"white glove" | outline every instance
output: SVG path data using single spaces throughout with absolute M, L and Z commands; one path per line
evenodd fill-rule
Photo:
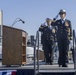
M 41 24 L 41 26 L 47 26 L 45 24 Z
M 73 43 L 73 40 L 70 40 L 70 43 Z

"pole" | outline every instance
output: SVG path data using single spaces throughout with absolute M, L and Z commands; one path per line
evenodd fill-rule
M 3 28 L 2 30 L 3 26 L 3 12 L 4 11 L 0 10 L 0 46 L 2 46 L 2 34 Z

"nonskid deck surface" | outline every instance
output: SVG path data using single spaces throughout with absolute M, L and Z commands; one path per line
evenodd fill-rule
M 69 63 L 68 66 L 69 67 L 59 67 L 57 63 L 55 63 L 52 65 L 45 65 L 45 62 L 41 62 L 40 60 L 39 65 L 39 70 L 46 70 L 51 71 L 49 70 L 54 71 L 63 71 L 61 70 L 66 71 L 66 70 L 69 71 L 74 71 L 74 64 L 73 63 Z M 5 66 L 7 65 L 2 65 L 2 62 L 0 60 L 0 70 L 11 70 L 24 69 L 34 69 L 34 63 L 33 62 L 25 64 L 24 66 L 20 65 L 22 66 L 16 65 L 12 65 L 9 67 Z M 36 67 L 37 69 L 37 64 Z

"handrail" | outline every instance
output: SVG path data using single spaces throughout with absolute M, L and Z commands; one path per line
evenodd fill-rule
M 74 56 L 74 69 L 76 69 L 76 39 L 75 30 L 73 30 L 73 44 Z
M 39 31 L 37 31 L 36 34 L 36 40 L 34 46 L 34 75 L 37 75 L 39 72 Z M 36 66 L 36 61 L 37 63 L 37 69 Z M 37 49 L 37 54 L 36 52 Z M 37 57 L 37 62 L 36 60 Z
M 34 75 L 37 75 L 35 74 L 39 73 L 39 61 L 38 56 L 39 52 L 38 54 L 39 48 L 39 31 L 37 31 L 36 34 L 36 40 L 34 46 Z M 37 58 L 37 69 L 36 66 L 36 56 Z M 37 57 L 36 54 L 36 46 L 37 48 Z
M 38 54 L 39 50 L 39 31 L 37 31 L 36 34 L 36 38 L 34 46 L 34 75 L 37 75 L 39 72 L 39 57 L 38 59 L 39 53 Z M 73 44 L 74 56 L 74 69 L 76 69 L 76 41 L 75 30 L 73 30 Z M 37 49 L 37 53 L 36 55 L 36 51 Z M 37 65 L 37 69 L 36 66 L 36 64 Z M 37 61 L 36 60 L 37 57 Z M 37 62 L 37 64 L 35 63 Z
M 39 74 L 39 31 L 37 31 L 38 37 L 38 41 L 37 52 L 37 70 Z

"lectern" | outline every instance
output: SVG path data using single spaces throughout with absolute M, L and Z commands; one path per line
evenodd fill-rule
M 7 26 L 4 26 L 3 24 L 3 32 L 2 45 L 2 65 L 8 65 L 6 66 L 11 65 L 22 65 L 26 64 L 26 34 L 28 34 L 24 31 L 20 29 L 15 28 Z

